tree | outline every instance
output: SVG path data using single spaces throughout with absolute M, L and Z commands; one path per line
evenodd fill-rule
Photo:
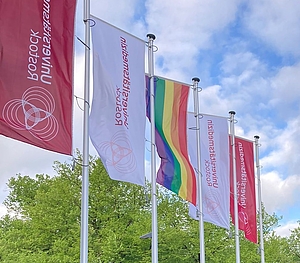
M 298 227 L 292 230 L 289 238 L 289 242 L 290 246 L 294 261 L 292 262 L 300 262 L 300 221 L 298 221 Z
M 10 263 L 15 262 L 62 263 L 79 262 L 80 243 L 81 175 L 81 157 L 79 154 L 74 169 L 69 164 L 55 163 L 56 177 L 40 174 L 34 178 L 19 175 L 9 180 L 8 185 L 10 192 L 4 203 L 10 212 L 0 220 L 0 262 Z M 144 188 L 133 184 L 116 181 L 110 179 L 99 159 L 91 158 L 90 163 L 89 208 L 89 263 L 151 262 L 151 239 L 143 240 L 139 237 L 151 231 L 151 204 L 149 203 L 150 191 L 149 184 Z M 188 208 L 187 203 L 174 194 L 162 187 L 158 187 L 158 222 L 159 262 L 170 263 L 179 262 L 198 263 L 199 245 L 199 223 L 188 216 Z M 298 252 L 296 244 L 299 240 L 299 230 L 293 232 L 291 239 L 285 239 L 278 237 L 272 229 L 280 219 L 275 215 L 269 215 L 264 211 L 265 250 L 266 262 L 299 262 L 294 261 Z M 206 261 L 211 263 L 218 262 L 230 263 L 235 262 L 235 240 L 230 236 L 228 231 L 205 222 L 205 241 Z M 257 251 L 257 245 L 245 240 L 240 231 L 241 257 L 241 262 L 259 262 L 259 255 Z M 231 233 L 235 229 L 231 224 Z

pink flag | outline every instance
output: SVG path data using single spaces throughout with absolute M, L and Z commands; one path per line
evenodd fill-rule
M 0 134 L 27 143 L 49 150 L 65 154 L 71 154 L 72 148 L 72 88 L 73 76 L 72 78 L 74 27 L 76 0 L 53 1 L 47 0 L 42 1 L 22 0 L 11 0 L 9 1 L 0 1 L 0 125 Z
M 238 207 L 239 229 L 245 232 L 245 236 L 248 240 L 252 242 L 257 243 L 257 232 L 256 209 L 255 186 L 254 159 L 253 146 L 253 142 L 248 140 L 237 137 L 235 137 L 236 163 L 237 190 L 238 198 Z M 230 213 L 234 223 L 234 208 L 233 181 L 232 166 L 232 162 L 230 162 L 231 173 L 230 192 Z M 232 157 L 232 147 L 230 147 L 230 154 Z

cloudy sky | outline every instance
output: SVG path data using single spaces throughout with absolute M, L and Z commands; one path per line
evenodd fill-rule
M 268 212 L 283 216 L 278 233 L 286 236 L 290 229 L 296 226 L 296 221 L 300 219 L 300 153 L 300 103 L 300 6 L 298 0 L 189 0 L 185 1 L 173 0 L 150 0 L 146 1 L 138 0 L 117 1 L 91 0 L 91 13 L 96 16 L 146 41 L 147 32 L 156 35 L 155 45 L 159 48 L 155 55 L 155 74 L 190 84 L 194 76 L 201 78 L 200 110 L 204 113 L 227 116 L 230 110 L 236 111 L 236 134 L 252 140 L 255 134 L 260 136 L 260 157 L 262 184 L 262 198 Z M 72 157 L 53 153 L 0 136 L 0 173 L 0 201 L 2 202 L 7 194 L 7 179 L 18 173 L 33 176 L 37 173 L 55 174 L 52 167 L 54 161 L 71 162 Z M 75 39 L 75 95 L 83 97 L 83 57 L 84 48 L 80 42 Z M 75 100 L 74 105 L 74 148 L 82 149 L 82 113 Z M 83 0 L 78 0 L 75 35 L 84 40 L 84 25 L 82 21 L 82 12 Z M 91 146 L 91 154 L 96 155 L 95 149 Z M 2 205 L 0 213 L 5 211 Z M 79 106 L 83 103 L 79 100 Z

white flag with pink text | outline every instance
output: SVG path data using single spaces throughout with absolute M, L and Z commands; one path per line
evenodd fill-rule
M 230 203 L 230 180 L 229 173 L 230 169 L 229 156 L 228 127 L 228 122 L 227 118 L 216 116 L 201 114 L 199 119 L 200 125 L 200 165 L 202 185 L 203 220 L 224 228 L 229 229 L 230 225 L 229 211 Z M 196 129 L 196 120 L 193 113 L 188 113 L 188 149 L 192 164 L 197 172 L 197 152 Z M 193 219 L 198 219 L 197 208 L 190 203 L 189 214 Z M 198 194 L 201 189 L 197 189 Z
M 145 42 L 93 16 L 91 17 L 96 24 L 91 28 L 92 32 L 93 56 L 93 85 L 94 85 L 92 106 L 90 116 L 90 138 L 100 157 L 110 177 L 115 180 L 130 182 L 140 185 L 144 185 L 145 181 L 144 170 L 145 134 L 146 111 L 145 100 Z

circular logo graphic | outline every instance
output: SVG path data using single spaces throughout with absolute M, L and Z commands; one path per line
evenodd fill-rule
M 213 214 L 213 212 L 221 205 L 215 200 L 213 200 L 209 198 L 209 197 L 205 195 L 204 198 L 204 204 L 206 208 L 206 212 L 209 214 Z
M 106 160 L 106 164 L 115 168 L 118 172 L 126 174 L 131 173 L 136 169 L 136 161 L 128 138 L 126 132 L 122 131 L 119 131 L 113 135 L 112 139 L 108 142 L 104 142 L 99 145 L 99 150 L 105 154 Z
M 49 91 L 41 87 L 34 86 L 27 89 L 23 94 L 21 99 L 13 99 L 6 103 L 2 111 L 2 115 L 6 123 L 15 129 L 22 130 L 26 130 L 32 134 L 36 138 L 45 141 L 50 141 L 57 135 L 59 127 L 56 118 L 52 115 L 55 109 L 55 102 L 53 97 Z

